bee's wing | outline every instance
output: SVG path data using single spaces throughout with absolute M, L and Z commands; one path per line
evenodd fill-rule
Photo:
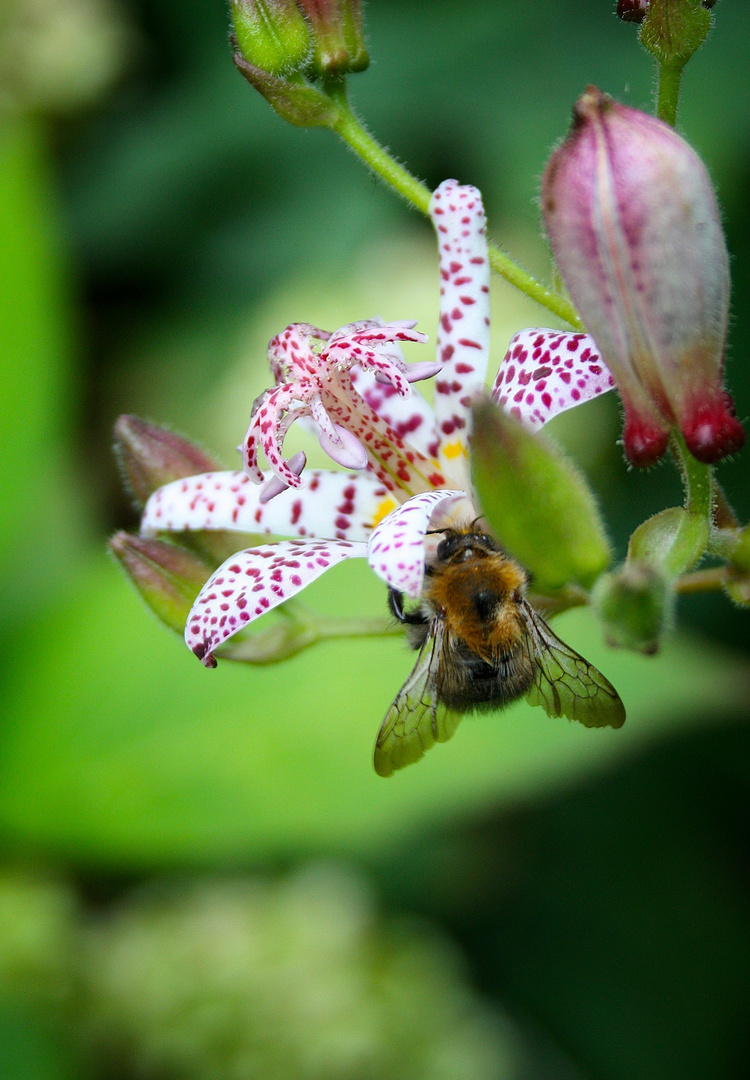
M 535 671 L 534 684 L 525 697 L 530 704 L 539 705 L 552 717 L 566 716 L 588 727 L 621 726 L 625 719 L 624 705 L 612 684 L 591 664 L 554 634 L 544 621 L 525 600 L 520 605 L 527 632 L 527 645 L 530 649 Z
M 452 736 L 461 717 L 439 704 L 439 685 L 441 660 L 446 642 L 444 622 L 435 618 L 430 633 L 421 649 L 413 669 L 387 713 L 378 735 L 374 755 L 374 766 L 377 773 L 384 777 L 391 776 L 393 772 L 419 760 L 434 743 L 446 741 Z

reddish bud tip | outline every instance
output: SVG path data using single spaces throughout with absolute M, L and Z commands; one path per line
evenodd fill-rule
M 696 459 L 706 464 L 713 464 L 725 457 L 740 450 L 745 443 L 745 430 L 736 416 L 733 401 L 728 393 L 724 392 L 716 399 L 696 403 L 695 409 L 690 410 L 682 423 L 682 431 L 687 447 Z
M 313 45 L 312 70 L 315 75 L 325 77 L 339 77 L 348 73 L 362 71 L 369 65 L 369 58 L 365 45 L 363 29 L 361 0 L 296 0 L 307 18 L 313 30 Z
M 649 4 L 649 0 L 618 0 L 617 9 L 617 16 L 624 21 L 642 22 L 648 9 Z
M 669 432 L 651 425 L 647 420 L 643 420 L 638 416 L 626 414 L 626 420 L 623 433 L 623 442 L 626 459 L 635 467 L 648 467 L 657 463 L 662 457 L 666 451 L 669 437 Z

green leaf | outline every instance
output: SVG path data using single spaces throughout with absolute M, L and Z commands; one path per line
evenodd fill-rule
M 607 641 L 612 645 L 641 651 L 649 655 L 655 653 L 665 632 L 672 628 L 674 605 L 674 593 L 669 579 L 656 564 L 643 560 L 628 560 L 621 567 L 600 577 L 592 592 L 592 605 L 602 623 Z

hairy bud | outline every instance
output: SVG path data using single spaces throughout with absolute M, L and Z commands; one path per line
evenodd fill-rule
M 616 381 L 625 408 L 624 453 L 633 465 L 650 465 L 664 454 L 671 429 L 679 427 L 692 454 L 705 463 L 712 463 L 743 446 L 744 432 L 722 383 L 729 300 L 728 257 L 715 196 L 706 169 L 697 154 L 670 126 L 640 111 L 617 104 L 591 86 L 575 105 L 572 131 L 547 165 L 542 184 L 543 211 L 555 258 L 571 296 Z

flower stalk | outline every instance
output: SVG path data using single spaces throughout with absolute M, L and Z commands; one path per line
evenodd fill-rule
M 387 150 L 367 131 L 357 118 L 348 101 L 344 81 L 330 87 L 328 91 L 338 106 L 337 116 L 330 126 L 363 161 L 374 172 L 421 213 L 427 214 L 432 193 L 428 187 L 413 176 L 391 156 Z M 490 267 L 507 282 L 548 310 L 569 326 L 579 330 L 582 325 L 576 309 L 565 297 L 537 280 L 494 244 L 488 243 Z

